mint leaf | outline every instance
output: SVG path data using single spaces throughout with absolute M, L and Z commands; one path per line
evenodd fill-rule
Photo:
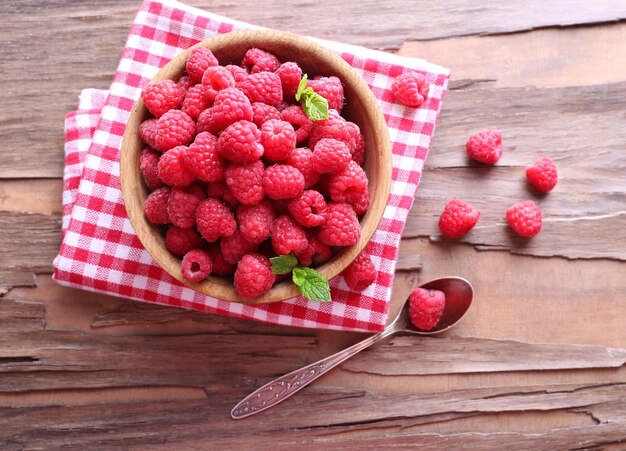
M 270 258 L 271 266 L 272 273 L 277 274 L 288 274 L 298 263 L 298 259 L 293 255 L 289 254 Z
M 331 300 L 330 288 L 326 278 L 315 270 L 307 267 L 294 267 L 292 274 L 292 280 L 299 288 L 302 295 L 314 301 L 323 302 L 330 302 Z
M 305 105 L 303 109 L 305 113 L 311 120 L 315 121 L 324 120 L 328 118 L 328 103 L 327 99 L 318 94 L 314 92 L 312 95 L 305 92 L 307 102 L 305 100 Z
M 297 93 L 296 91 L 295 97 L 296 101 L 300 101 L 300 99 L 306 87 L 308 77 L 307 74 L 304 74 L 298 86 Z

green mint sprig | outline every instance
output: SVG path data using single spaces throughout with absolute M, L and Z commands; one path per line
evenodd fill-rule
M 321 302 L 331 302 L 330 288 L 327 279 L 313 268 L 298 266 L 297 258 L 291 254 L 270 258 L 272 272 L 275 274 L 285 274 L 292 273 L 292 281 L 297 286 L 302 295 L 314 301 Z
M 307 82 L 308 78 L 307 74 L 304 74 L 299 84 L 295 97 L 296 101 L 299 101 L 303 110 L 309 119 L 316 121 L 328 119 L 328 100 L 315 92 L 311 87 L 307 87 Z

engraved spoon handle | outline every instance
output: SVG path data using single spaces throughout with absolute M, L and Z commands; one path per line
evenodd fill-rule
M 243 399 L 231 410 L 232 419 L 242 419 L 267 409 L 285 400 L 336 366 L 362 350 L 372 345 L 381 339 L 392 334 L 395 330 L 386 330 L 382 332 L 369 337 L 354 345 L 318 361 L 282 376 L 261 387 Z

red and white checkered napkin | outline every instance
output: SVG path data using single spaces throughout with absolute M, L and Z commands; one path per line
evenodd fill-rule
M 379 227 L 366 249 L 379 272 L 375 283 L 362 292 L 351 291 L 340 275 L 330 281 L 333 303 L 319 303 L 300 298 L 258 306 L 227 302 L 203 295 L 183 286 L 159 267 L 142 247 L 127 217 L 120 190 L 119 159 L 123 133 L 131 109 L 141 90 L 163 65 L 185 48 L 217 34 L 252 26 L 207 13 L 171 0 L 148 0 L 143 3 L 131 29 L 119 66 L 109 91 L 85 90 L 81 93 L 79 110 L 68 114 L 66 121 L 66 160 L 64 194 L 63 242 L 54 264 L 54 279 L 62 284 L 142 301 L 193 309 L 285 325 L 344 330 L 381 331 L 386 322 L 401 233 L 413 201 L 449 77 L 449 70 L 424 61 L 327 41 L 318 41 L 340 54 L 366 81 L 379 101 L 388 125 L 393 147 L 393 179 L 388 204 Z M 394 77 L 408 69 L 416 70 L 425 75 L 430 85 L 429 99 L 418 109 L 401 106 L 393 101 L 391 87 Z

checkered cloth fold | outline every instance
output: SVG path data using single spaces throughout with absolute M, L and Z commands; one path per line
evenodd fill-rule
M 81 92 L 79 109 L 65 117 L 66 159 L 63 201 L 63 242 L 54 263 L 54 279 L 61 284 L 147 302 L 186 308 L 290 326 L 375 332 L 382 330 L 386 322 L 401 234 L 414 198 L 449 78 L 449 70 L 425 61 L 328 41 L 316 40 L 339 54 L 362 76 L 378 99 L 388 125 L 392 143 L 393 165 L 391 192 L 380 226 L 366 248 L 377 270 L 377 280 L 362 293 L 351 290 L 340 275 L 330 281 L 333 303 L 317 303 L 301 297 L 277 303 L 255 306 L 228 302 L 203 295 L 182 285 L 158 266 L 143 248 L 128 219 L 120 192 L 119 159 L 123 132 L 131 109 L 141 90 L 165 63 L 193 44 L 221 33 L 254 27 L 189 7 L 172 0 L 147 0 L 141 6 L 133 25 L 110 89 L 106 91 L 88 89 Z M 416 70 L 425 76 L 430 85 L 429 98 L 420 109 L 405 107 L 394 102 L 391 87 L 394 78 L 405 70 Z

